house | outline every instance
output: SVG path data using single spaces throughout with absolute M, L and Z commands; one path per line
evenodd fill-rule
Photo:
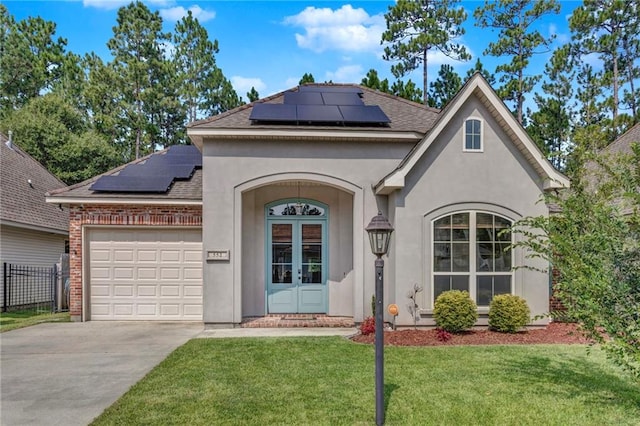
M 433 325 L 432 311 L 434 299 L 446 289 L 465 289 L 478 304 L 481 316 L 478 324 L 486 323 L 489 302 L 494 294 L 512 293 L 525 297 L 534 315 L 548 312 L 548 275 L 518 265 L 545 267 L 518 250 L 507 249 L 515 235 L 499 232 L 522 217 L 548 214 L 547 207 L 539 201 L 544 191 L 569 185 L 569 181 L 550 164 L 481 75 L 472 77 L 445 109 L 441 111 L 357 85 L 314 84 L 302 86 L 189 125 L 187 132 L 194 146 L 173 147 L 74 186 L 50 193 L 48 201 L 69 206 L 72 280 L 71 314 L 76 320 L 119 319 L 177 319 L 202 321 L 209 327 L 239 326 L 245 318 L 272 314 L 309 313 L 351 317 L 358 323 L 371 314 L 370 300 L 374 292 L 374 264 L 365 227 L 380 210 L 395 228 L 385 266 L 385 303 L 401 306 L 397 325 L 414 324 L 406 307 L 408 291 L 417 283 L 425 290 L 419 294 L 420 325 Z M 156 163 L 171 164 L 171 172 L 160 180 Z M 194 148 L 201 153 L 201 166 L 192 158 Z M 171 160 L 172 154 L 193 160 Z M 189 163 L 184 173 L 178 176 L 183 163 Z
M 0 134 L 0 262 L 24 265 L 52 267 L 68 247 L 68 211 L 57 204 L 46 204 L 44 195 L 51 190 L 64 187 L 64 183 L 58 179 L 33 158 L 21 149 L 7 136 Z

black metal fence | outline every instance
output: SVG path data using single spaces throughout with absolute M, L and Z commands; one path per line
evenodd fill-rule
M 1 300 L 2 304 L 2 312 L 21 310 L 47 311 L 54 312 L 68 310 L 68 296 L 69 290 L 68 281 L 68 268 L 64 268 L 64 263 L 50 267 L 44 267 L 12 264 L 4 262 L 3 267 L 3 276 Z

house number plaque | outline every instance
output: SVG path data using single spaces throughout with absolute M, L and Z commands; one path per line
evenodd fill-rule
M 211 251 L 207 251 L 207 260 L 214 261 L 226 261 L 230 260 L 230 250 L 213 250 Z

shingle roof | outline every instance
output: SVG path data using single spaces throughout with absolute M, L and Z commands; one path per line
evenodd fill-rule
M 636 143 L 640 144 L 640 122 L 626 132 L 605 148 L 604 152 L 613 153 L 622 153 L 631 154 L 631 144 L 635 142 Z
M 350 127 L 356 130 L 373 130 L 381 132 L 416 132 L 424 134 L 432 127 L 438 116 L 439 110 L 398 97 L 359 85 L 315 84 L 315 86 L 333 86 L 356 87 L 362 90 L 363 94 L 362 98 L 365 105 L 378 105 L 390 119 L 391 123 L 388 127 L 372 126 Z M 314 130 L 329 129 L 335 130 L 337 126 L 252 123 L 249 119 L 253 105 L 263 102 L 270 103 L 283 103 L 284 97 L 284 91 L 274 95 L 209 118 L 204 120 L 194 122 L 189 124 L 188 128 L 203 129 L 213 128 L 220 129 L 282 129 L 301 130 L 310 129 Z M 350 126 L 339 127 L 348 131 Z M 297 92 L 297 88 L 292 90 Z
M 118 199 L 129 202 L 133 202 L 139 200 L 147 204 L 155 203 L 162 204 L 163 202 L 190 201 L 198 202 L 202 200 L 202 169 L 196 169 L 192 177 L 187 180 L 176 180 L 166 193 L 109 193 L 93 191 L 89 189 L 98 178 L 105 175 L 116 175 L 128 165 L 132 164 L 143 163 L 151 157 L 158 155 L 164 155 L 167 150 L 163 150 L 134 161 L 111 170 L 103 174 L 63 189 L 51 191 L 48 195 L 48 199 L 60 199 L 61 202 L 70 203 L 76 198 L 78 203 L 88 200 L 94 199 L 98 202 L 107 199 Z
M 58 179 L 27 153 L 20 149 L 14 142 L 8 147 L 8 139 L 5 135 L 0 133 L 0 221 L 60 231 L 68 232 L 68 211 L 60 209 L 57 205 L 45 203 L 45 194 L 49 191 L 64 187 L 64 183 Z

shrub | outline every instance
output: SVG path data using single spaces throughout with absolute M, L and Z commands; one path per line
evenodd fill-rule
M 494 330 L 501 332 L 512 333 L 516 332 L 530 322 L 530 310 L 525 300 L 518 296 L 509 294 L 502 294 L 494 297 L 490 304 L 489 311 L 489 327 Z
M 362 335 L 366 335 L 371 334 L 375 332 L 375 318 L 373 317 L 368 317 L 364 319 L 364 320 L 360 325 L 360 332 Z
M 452 290 L 441 293 L 435 301 L 433 314 L 438 327 L 450 333 L 457 333 L 471 328 L 475 323 L 478 317 L 476 304 L 469 296 L 467 291 Z
M 445 342 L 449 341 L 452 337 L 452 334 L 445 330 L 439 328 L 437 329 L 436 330 L 436 338 L 440 341 Z

